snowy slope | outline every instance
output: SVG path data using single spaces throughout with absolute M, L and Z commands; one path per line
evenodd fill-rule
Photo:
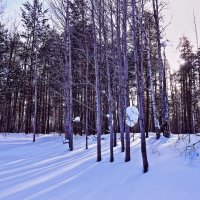
M 19 134 L 9 134 L 4 138 L 4 134 L 0 134 L 0 200 L 180 200 L 200 200 L 200 162 L 199 158 L 192 159 L 181 157 L 179 152 L 175 149 L 177 140 L 176 135 L 169 139 L 163 138 L 156 140 L 154 135 L 150 133 L 150 138 L 147 140 L 148 156 L 150 167 L 149 172 L 145 174 L 142 173 L 142 164 L 139 141 L 140 143 L 139 135 L 136 136 L 137 139 L 132 143 L 131 154 L 132 157 L 131 162 L 124 163 L 124 153 L 120 153 L 120 144 L 115 149 L 115 163 L 109 163 L 109 140 L 107 136 L 103 136 L 102 145 L 103 161 L 99 163 L 96 162 L 96 142 L 94 138 L 90 136 L 89 143 L 89 149 L 85 151 L 85 142 L 84 137 L 76 137 L 74 143 L 76 149 L 72 152 L 67 151 L 67 145 L 62 143 L 62 137 L 56 135 L 40 136 L 33 145 L 31 135 Z

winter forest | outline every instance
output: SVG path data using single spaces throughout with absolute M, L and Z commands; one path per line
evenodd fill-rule
M 168 61 L 166 50 L 169 41 L 165 32 L 169 25 L 163 13 L 169 3 L 164 0 L 34 0 L 24 1 L 20 7 L 20 22 L 14 21 L 8 27 L 5 17 L 7 6 L 6 1 L 0 0 L 0 160 L 0 168 L 2 172 L 0 182 L 0 199 L 5 200 L 43 200 L 81 199 L 86 200 L 115 200 L 120 199 L 131 200 L 160 199 L 158 200 L 198 199 L 198 191 L 199 180 L 192 180 L 200 178 L 199 138 L 200 126 L 200 55 L 197 18 L 193 12 L 193 26 L 189 32 L 194 32 L 196 44 L 193 44 L 187 36 L 180 35 L 179 45 L 175 48 L 179 53 L 181 62 L 178 70 L 174 70 Z M 182 188 L 183 181 L 193 183 L 197 189 L 191 193 Z M 171 184 L 170 196 L 158 196 Z M 160 185 L 162 186 L 157 197 L 152 194 L 152 190 Z M 178 182 L 171 183 L 166 176 L 175 178 Z M 142 194 L 147 186 L 150 196 Z M 89 190 L 89 184 L 95 187 L 94 191 Z M 132 187 L 138 187 L 134 194 Z M 173 190 L 178 185 L 179 190 Z M 125 187 L 124 191 L 120 190 Z

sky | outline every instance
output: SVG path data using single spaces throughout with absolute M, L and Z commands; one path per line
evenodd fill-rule
M 179 66 L 181 62 L 177 48 L 181 36 L 187 36 L 192 43 L 194 47 L 194 51 L 195 50 L 197 49 L 196 44 L 196 40 L 194 24 L 193 12 L 193 10 L 196 16 L 196 22 L 199 35 L 199 40 L 200 38 L 200 11 L 199 13 L 200 7 L 200 1 L 198 0 L 168 0 L 169 4 L 168 9 L 164 11 L 165 19 L 167 20 L 166 24 L 170 23 L 171 22 L 169 26 L 166 29 L 166 36 L 169 41 L 169 45 L 166 49 L 166 54 L 172 69 L 178 69 Z
M 194 25 L 193 21 L 193 10 L 196 16 L 196 21 L 199 34 L 199 39 L 200 37 L 200 0 L 167 0 L 165 1 L 169 3 L 167 7 L 163 12 L 165 19 L 165 23 L 163 26 L 169 24 L 165 30 L 166 34 L 166 39 L 168 39 L 169 43 L 167 47 L 166 48 L 166 55 L 170 65 L 173 70 L 174 70 L 178 69 L 181 62 L 177 48 L 181 36 L 187 36 L 194 46 L 195 51 L 196 49 L 196 41 Z M 20 7 L 22 3 L 26 1 L 27 0 L 7 0 L 7 4 L 6 15 L 9 16 L 8 19 L 12 20 L 20 16 Z
M 7 4 L 6 8 L 6 12 L 5 12 L 7 16 L 12 17 L 10 16 L 14 17 L 18 16 L 20 13 L 20 8 L 23 2 L 25 2 L 25 0 L 6 0 Z

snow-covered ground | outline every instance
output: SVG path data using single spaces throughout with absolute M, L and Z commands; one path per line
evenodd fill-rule
M 150 167 L 148 173 L 143 174 L 142 169 L 142 163 L 139 143 L 140 143 L 139 135 L 136 135 L 136 140 L 130 144 L 132 145 L 131 152 L 131 162 L 124 163 L 124 153 L 120 153 L 120 143 L 115 149 L 115 163 L 109 163 L 109 140 L 108 136 L 103 136 L 102 145 L 102 162 L 96 163 L 96 143 L 95 138 L 90 137 L 89 142 L 89 149 L 85 151 L 85 137 L 76 136 L 74 142 L 75 150 L 69 153 L 67 145 L 62 143 L 63 138 L 55 134 L 38 137 L 35 144 L 32 143 L 32 136 L 23 134 L 7 134 L 6 137 L 0 133 L 0 199 L 3 200 L 181 200 L 200 200 L 200 160 L 198 156 L 194 157 L 188 157 L 180 156 L 180 152 L 177 149 L 177 137 L 173 135 L 170 139 L 162 138 L 158 141 L 152 133 L 147 141 L 148 157 Z

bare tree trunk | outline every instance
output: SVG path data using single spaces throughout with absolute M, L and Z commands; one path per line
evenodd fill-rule
M 196 16 L 194 10 L 193 11 L 193 19 L 195 34 L 196 40 L 197 50 L 198 52 L 199 46 L 199 42 L 198 31 L 196 21 Z
M 64 33 L 65 51 L 64 53 L 65 57 L 65 61 L 64 66 L 65 74 L 63 75 L 67 78 L 64 78 L 65 82 L 65 100 L 67 105 L 65 106 L 67 107 L 65 119 L 65 139 L 66 137 L 69 141 L 69 150 L 72 151 L 73 149 L 73 139 L 72 120 L 72 74 L 71 51 L 71 38 L 70 21 L 69 4 L 70 4 L 69 0 L 67 0 L 65 7 L 65 22 Z
M 167 80 L 166 73 L 166 58 L 165 51 L 165 47 L 164 45 L 163 58 L 164 56 L 163 72 L 163 80 L 164 78 L 163 85 L 163 99 L 164 103 L 163 110 L 163 116 L 164 120 L 163 127 L 163 135 L 166 137 L 170 137 L 169 128 L 169 113 L 168 100 L 167 89 L 167 85 L 166 78 Z
M 105 48 L 106 66 L 107 77 L 108 95 L 108 111 L 109 115 L 108 118 L 109 122 L 110 140 L 110 162 L 112 162 L 114 161 L 113 148 L 114 141 L 112 140 L 114 139 L 113 136 L 113 104 L 112 92 L 111 87 L 111 82 L 110 67 L 108 57 L 107 37 L 107 36 L 105 24 L 106 21 L 105 17 L 104 0 L 103 1 L 103 20 L 102 22 L 103 28 L 104 44 Z
M 159 94 L 160 92 L 159 101 L 159 118 L 161 119 L 160 122 L 161 126 L 163 123 L 163 63 L 161 54 L 161 50 L 160 33 L 159 24 L 158 7 L 158 2 L 157 0 L 153 0 L 153 5 L 154 17 L 156 26 L 157 46 L 158 56 L 159 72 Z M 156 135 L 158 140 L 160 137 L 160 133 Z
M 156 101 L 154 87 L 152 73 L 152 68 L 151 51 L 150 40 L 148 38 L 147 34 L 145 35 L 146 41 L 147 50 L 148 64 L 148 74 L 150 82 L 150 86 L 151 100 L 152 105 L 153 115 L 154 124 L 157 136 L 158 138 L 159 136 L 159 132 L 160 128 L 159 123 L 157 116 L 157 112 Z
M 124 71 L 124 86 L 125 84 L 124 92 L 125 96 L 124 103 L 124 111 L 128 105 L 129 107 L 129 88 L 128 73 L 128 69 L 127 52 L 127 0 L 124 0 L 124 5 L 123 3 L 124 8 L 123 17 L 123 49 L 124 53 L 123 51 Z M 126 123 L 125 128 L 126 147 L 125 152 L 125 162 L 131 161 L 129 160 L 131 159 L 130 152 L 130 128 Z
M 88 47 L 85 39 L 86 51 L 86 64 L 87 62 L 86 66 L 87 64 L 86 69 L 86 86 L 85 91 L 86 89 L 85 94 L 86 95 L 85 98 L 86 108 L 85 123 L 85 128 L 86 144 L 86 149 L 88 149 L 88 116 L 89 118 L 88 114 L 89 116 L 88 103 L 88 78 L 89 62 L 89 56 Z
M 101 107 L 100 102 L 101 102 L 100 98 L 99 83 L 99 70 L 97 54 L 97 39 L 96 32 L 95 15 L 95 9 L 94 0 L 91 0 L 92 8 L 92 14 L 93 30 L 93 34 L 94 42 L 93 40 L 94 50 L 94 58 L 95 76 L 95 80 L 96 98 L 96 121 L 97 139 L 97 162 L 101 161 L 101 127 L 102 129 L 101 120 Z
M 141 66 L 139 66 L 138 54 L 138 50 L 136 34 L 136 27 L 135 16 L 136 18 L 135 11 L 135 7 L 136 5 L 135 0 L 132 0 L 132 36 L 134 51 L 134 59 L 136 75 L 137 89 L 138 98 L 139 114 L 139 120 L 141 136 L 141 149 L 143 164 L 143 169 L 144 173 L 148 171 L 148 164 L 146 148 L 145 128 L 144 119 L 144 110 L 143 106 L 144 96 L 143 74 L 143 72 Z M 143 0 L 142 2 L 142 7 L 143 5 Z M 141 26 L 140 28 L 142 28 Z M 142 40 L 141 42 L 143 42 Z
M 111 13 L 110 11 L 111 28 L 111 32 L 112 48 L 112 67 L 114 71 L 113 74 L 113 131 L 114 137 L 113 135 L 114 139 L 114 144 L 113 144 L 115 148 L 117 145 L 117 116 L 116 111 L 117 107 L 116 103 L 117 105 L 116 92 L 116 73 L 117 71 L 115 62 L 115 58 L 114 41 L 114 30 L 113 26 L 114 28 L 113 17 L 113 8 L 112 1 L 110 1 L 110 9 Z
M 69 124 L 69 147 L 70 151 L 73 151 L 73 131 L 72 120 L 73 116 L 72 111 L 73 106 L 72 95 L 72 68 L 71 47 L 71 39 L 70 26 L 68 23 L 69 31 L 69 72 L 68 76 L 69 80 L 69 112 L 68 110 L 69 114 L 69 122 L 68 120 Z M 68 22 L 69 24 L 69 21 Z
M 34 116 L 33 133 L 33 142 L 35 142 L 37 130 L 37 118 L 38 102 L 38 88 L 37 81 L 38 77 L 37 73 L 38 67 L 38 52 L 37 35 L 38 22 L 37 15 L 37 7 L 36 7 L 38 3 L 37 0 L 35 0 L 34 3 L 34 22 L 33 39 L 33 49 L 35 57 L 34 64 L 34 96 Z
M 146 112 L 145 116 L 146 114 L 145 121 L 145 126 L 146 138 L 150 137 L 149 136 L 149 130 L 150 114 L 150 105 L 149 107 L 150 103 L 150 98 L 149 94 L 150 90 L 150 78 L 148 74 L 148 70 L 147 68 L 146 71 L 146 107 L 145 107 L 146 109 L 145 114 Z M 148 68 L 148 66 L 146 67 Z
M 123 153 L 125 148 L 124 145 L 124 106 L 123 89 L 123 72 L 121 60 L 121 52 L 120 35 L 120 9 L 121 3 L 120 5 L 120 0 L 117 0 L 117 58 L 118 68 L 119 86 L 119 122 L 120 126 L 121 144 L 121 150 Z
M 166 96 L 165 98 L 164 85 L 165 83 L 166 85 L 166 81 L 164 78 L 164 66 L 161 53 L 161 37 L 160 33 L 159 16 L 159 11 L 158 0 L 152 0 L 153 4 L 153 9 L 156 28 L 156 35 L 158 56 L 159 72 L 159 87 L 160 99 L 159 97 L 160 105 L 160 124 L 162 125 L 161 130 L 167 134 L 165 134 L 163 135 L 168 137 L 169 133 L 165 131 L 169 131 L 168 130 L 164 130 L 168 127 L 168 122 L 166 116 L 168 115 L 166 105 L 167 107 L 168 101 Z M 157 134 L 157 138 L 159 138 L 161 134 Z

